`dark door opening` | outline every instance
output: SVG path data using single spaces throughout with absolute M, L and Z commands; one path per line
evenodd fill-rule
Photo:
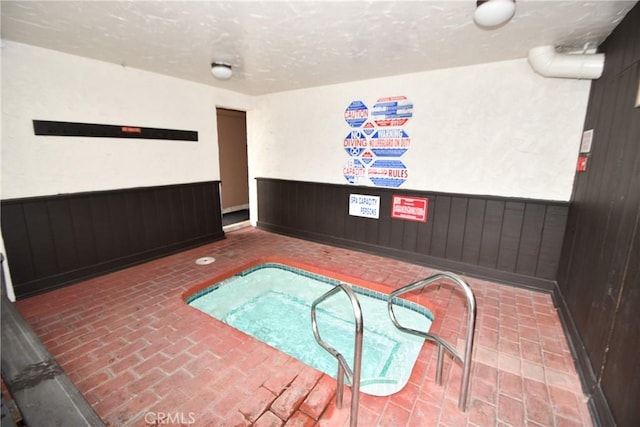
M 221 108 L 216 108 L 217 121 L 221 191 L 222 225 L 225 226 L 249 220 L 249 196 L 247 150 L 246 112 Z

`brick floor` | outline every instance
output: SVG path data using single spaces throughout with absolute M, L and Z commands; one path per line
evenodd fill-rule
M 335 408 L 335 380 L 185 304 L 183 295 L 263 257 L 276 256 L 327 270 L 389 291 L 432 274 L 434 270 L 412 264 L 268 233 L 249 227 L 228 233 L 224 240 L 17 302 L 17 307 L 105 423 L 114 426 L 183 425 L 212 426 L 348 426 L 351 393 L 346 389 L 343 409 Z M 477 300 L 478 310 L 469 410 L 462 413 L 457 406 L 461 367 L 446 359 L 443 386 L 435 384 L 436 353 L 431 342 L 424 345 L 407 387 L 390 397 L 360 396 L 359 426 L 559 426 L 589 426 L 591 421 L 569 348 L 550 295 L 468 278 Z M 437 316 L 431 329 L 461 346 L 463 327 L 464 300 L 451 286 L 444 284 L 412 295 L 411 299 L 428 302 Z M 194 264 L 195 259 L 203 256 L 214 256 L 217 262 L 203 266 Z

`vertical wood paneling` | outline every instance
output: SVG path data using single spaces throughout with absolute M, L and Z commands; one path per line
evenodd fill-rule
M 404 225 L 405 222 L 400 220 L 394 220 L 390 221 L 389 236 L 389 247 L 396 249 L 400 249 L 403 247 Z
M 403 241 L 402 250 L 409 252 L 415 252 L 417 246 L 418 228 L 420 223 L 413 221 L 408 221 L 396 220 L 403 224 Z
M 449 227 L 451 197 L 439 195 L 435 197 L 435 207 L 433 219 L 434 225 L 430 250 L 430 255 L 441 258 L 446 258 L 447 239 Z
M 640 234 L 640 213 L 636 218 L 634 228 L 635 232 L 629 245 L 630 249 L 623 265 L 623 282 L 624 288 L 620 305 L 615 317 L 610 339 L 609 352 L 607 356 L 608 363 L 604 367 L 602 375 L 602 384 L 608 398 L 615 410 L 620 425 L 637 425 L 640 420 L 637 398 L 639 389 L 638 380 L 640 376 L 640 366 L 637 349 L 640 348 L 640 336 L 637 332 L 638 324 L 638 308 L 640 304 Z
M 317 229 L 317 220 L 319 213 L 314 206 L 304 202 L 296 205 L 296 217 L 298 220 L 298 225 L 301 229 L 312 230 Z M 299 201 L 308 198 L 312 200 L 317 200 L 316 197 L 315 186 L 309 183 L 307 183 L 300 186 L 299 189 L 300 194 Z
M 293 208 L 297 202 L 297 189 L 294 185 L 286 184 L 282 196 L 284 197 L 281 203 L 280 210 L 284 215 L 288 224 L 294 224 L 297 228 L 297 217 Z
M 195 237 L 197 234 L 197 227 L 195 219 L 196 218 L 195 197 L 193 186 L 184 186 L 179 188 L 181 188 L 183 213 L 184 217 L 183 226 L 185 230 L 185 234 L 188 239 Z M 147 219 L 146 217 L 144 222 L 148 223 Z M 150 224 L 154 224 L 152 220 Z
M 465 230 L 465 226 L 467 215 L 468 198 L 456 197 L 451 197 L 450 210 L 447 237 L 446 253 L 445 258 L 460 261 L 462 258 L 462 253 L 464 244 Z
M 143 211 L 141 205 L 141 199 L 137 193 L 123 193 L 125 214 L 127 219 L 127 233 L 129 237 L 129 243 L 132 253 L 138 253 L 144 251 L 145 246 L 144 239 L 144 222 Z M 174 227 L 169 224 L 169 229 L 173 232 Z M 178 237 L 174 236 L 175 241 L 180 241 Z
M 170 206 L 170 193 L 167 191 L 155 190 L 153 193 L 156 213 L 155 214 L 158 226 L 160 230 L 159 234 L 159 246 L 161 247 L 169 245 L 173 240 L 171 228 L 166 229 L 171 223 L 170 209 L 166 208 Z M 201 234 L 204 230 L 206 225 L 205 222 L 206 218 L 203 214 L 201 230 Z M 204 194 L 200 194 L 199 200 L 202 200 Z M 126 227 L 122 227 L 123 230 L 126 230 Z M 124 234 L 128 237 L 128 232 Z M 197 217 L 195 221 L 199 221 Z
M 120 248 L 127 248 L 125 253 L 127 254 L 131 253 L 131 244 L 128 231 L 128 222 L 126 216 L 121 213 L 126 211 L 126 205 L 124 197 L 120 194 L 115 194 L 113 193 L 106 196 L 106 199 L 109 211 L 109 228 L 111 235 L 111 240 L 113 247 L 113 254 L 120 253 Z M 62 269 L 62 271 L 66 271 L 66 269 Z
M 484 220 L 480 248 L 479 265 L 491 268 L 497 268 L 498 262 L 498 254 L 500 250 L 500 244 L 505 205 L 504 201 L 492 200 L 487 200 L 484 215 Z
M 547 279 L 555 279 L 556 273 L 559 264 L 558 260 L 561 253 L 565 227 L 567 222 L 568 210 L 563 206 L 547 206 L 544 221 L 544 226 L 542 232 L 538 261 L 537 263 L 536 276 Z
M 418 229 L 417 238 L 416 253 L 423 255 L 430 255 L 430 246 L 433 236 L 433 225 L 434 223 L 433 219 L 435 210 L 435 206 L 433 198 L 429 198 L 427 218 L 427 222 L 420 225 Z M 422 194 L 422 197 L 427 197 L 427 194 Z
M 640 408 L 637 404 L 637 397 L 640 393 L 640 366 L 637 357 L 640 351 L 640 342 L 637 331 L 637 308 L 640 301 L 640 279 L 638 275 L 640 252 L 638 240 L 640 215 L 640 108 L 633 108 L 640 74 L 640 4 L 637 4 L 601 46 L 606 56 L 605 68 L 602 78 L 593 81 L 584 128 L 594 130 L 594 138 L 587 171 L 577 174 L 558 276 L 562 313 L 569 321 L 571 340 L 578 351 L 577 359 L 590 395 L 590 403 L 599 425 L 637 425 L 640 420 Z
M 332 211 L 327 215 L 332 217 L 332 221 L 334 233 L 327 233 L 332 236 L 336 237 L 344 237 L 346 225 L 345 223 L 348 216 L 348 202 L 346 189 L 342 189 L 342 191 L 336 191 L 336 187 L 331 187 L 330 190 L 332 193 L 333 203 L 326 206 L 334 206 L 335 210 Z
M 521 202 L 506 202 L 505 207 L 501 233 L 500 238 L 500 248 L 498 253 L 497 268 L 503 271 L 510 271 L 514 273 L 518 256 L 518 249 L 520 244 L 524 215 L 524 208 L 525 204 Z
M 158 221 L 158 217 L 155 215 L 157 207 L 154 192 L 145 192 L 140 194 L 143 219 L 145 247 L 158 247 L 162 245 L 160 238 L 160 227 Z M 192 232 L 188 235 L 195 235 L 195 221 L 189 221 L 188 226 Z M 191 193 L 188 198 L 189 204 L 193 209 L 193 201 Z M 195 210 L 192 210 L 190 217 L 195 219 Z
M 391 238 L 395 233 L 392 232 L 392 228 L 395 224 L 396 226 L 395 221 L 390 218 L 383 215 L 382 221 L 379 221 L 378 228 L 378 244 L 384 247 L 391 247 Z
M 46 207 L 48 212 L 52 236 L 55 243 L 56 253 L 55 251 L 57 266 L 62 270 L 72 270 L 80 267 L 78 256 L 75 243 L 75 236 L 69 204 L 69 200 L 54 200 L 47 203 Z
M 80 266 L 92 265 L 99 262 L 96 247 L 96 241 L 91 214 L 91 210 L 90 199 L 83 197 L 73 197 L 69 199 L 69 212 L 73 226 L 74 238 L 74 242 L 77 249 L 78 262 Z M 24 240 L 16 238 L 15 242 L 19 243 Z M 33 280 L 33 277 L 24 280 L 27 282 Z M 13 261 L 11 266 L 13 274 Z M 3 224 L 3 230 L 5 229 Z
M 28 203 L 24 205 L 24 215 L 28 233 L 30 250 L 33 258 L 36 276 L 45 276 L 55 274 L 58 270 L 57 258 L 55 254 L 56 248 L 50 226 L 46 203 Z
M 13 204 L 9 205 L 2 205 L 0 219 L 2 222 L 2 232 L 8 259 L 12 275 L 20 277 L 25 281 L 32 281 L 36 276 L 36 271 L 33 258 L 31 251 L 30 240 L 24 213 L 24 206 L 21 204 Z
M 216 181 L 172 186 L 50 196 L 2 201 L 2 229 L 16 295 L 20 298 L 132 264 L 196 245 L 223 238 L 218 185 Z
M 100 263 L 108 261 L 116 256 L 115 250 L 112 239 L 112 234 L 110 230 L 111 221 L 110 221 L 108 204 L 106 198 L 102 197 L 103 198 L 90 198 L 90 216 L 92 221 L 91 224 L 95 238 L 96 250 L 97 258 Z M 40 277 L 48 275 L 39 274 Z
M 518 255 L 516 269 L 517 273 L 533 276 L 536 274 L 538 259 L 537 255 L 540 251 L 540 247 L 546 210 L 545 206 L 528 203 L 525 206 L 521 236 L 519 242 Z
M 182 241 L 187 238 L 184 226 L 184 215 L 182 203 L 182 193 L 180 187 L 173 187 L 168 190 L 169 198 L 170 224 L 168 225 L 171 231 L 173 241 Z M 137 223 L 139 228 L 143 222 L 141 216 L 131 213 L 127 216 L 130 218 L 130 224 Z M 137 198 L 132 197 L 132 195 L 128 195 L 128 199 L 131 201 L 130 206 L 133 207 Z M 139 242 L 143 239 L 131 233 L 135 242 Z M 135 210 L 140 213 L 140 208 Z
M 345 185 L 303 182 L 258 178 L 258 226 L 269 230 L 338 245 L 354 247 L 420 262 L 440 264 L 444 268 L 468 272 L 476 270 L 484 277 L 500 272 L 518 274 L 510 276 L 499 275 L 502 281 L 507 277 L 516 282 L 524 277 L 536 278 L 525 285 L 550 290 L 555 277 L 568 207 L 563 203 L 410 191 L 399 191 L 395 189 L 353 187 Z M 430 200 L 427 223 L 391 218 L 391 197 L 402 194 L 412 197 L 425 197 Z M 351 216 L 347 213 L 350 194 L 366 194 L 380 197 L 380 219 L 374 219 Z M 278 206 L 287 206 L 285 211 L 278 210 Z M 298 212 L 297 216 L 291 216 L 290 212 Z
M 332 232 L 331 228 L 332 220 L 332 216 L 324 212 L 317 212 L 316 210 L 315 215 L 317 216 L 318 228 L 319 232 L 323 234 L 329 234 Z M 333 199 L 331 189 L 328 187 L 319 187 L 318 190 L 317 196 L 319 204 L 324 205 L 333 205 Z
M 462 252 L 462 261 L 471 264 L 478 264 L 480 255 L 483 227 L 485 219 L 484 213 L 486 204 L 485 200 L 470 198 L 468 202 L 467 212 L 465 220 L 464 234 L 465 236 Z

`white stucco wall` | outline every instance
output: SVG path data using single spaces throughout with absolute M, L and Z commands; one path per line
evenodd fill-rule
M 3 199 L 63 193 L 190 182 L 219 179 L 215 106 L 248 111 L 248 148 L 252 208 L 256 208 L 255 176 L 346 184 L 342 169 L 349 157 L 341 145 L 350 128 L 342 117 L 351 100 L 363 100 L 370 107 L 379 97 L 405 95 L 414 104 L 413 117 L 404 127 L 411 138 L 411 147 L 402 158 L 410 176 L 400 189 L 493 195 L 567 201 L 570 196 L 590 85 L 589 81 L 543 78 L 532 72 L 525 59 L 435 71 L 251 97 L 169 77 L 2 40 L 2 106 L 1 195 Z M 122 139 L 45 137 L 33 135 L 32 119 L 143 126 L 199 131 L 199 142 Z
M 524 59 L 428 72 L 265 95 L 256 99 L 255 108 L 248 116 L 249 132 L 250 182 L 256 177 L 264 177 L 347 184 L 342 169 L 349 157 L 343 148 L 343 140 L 351 129 L 342 117 L 350 101 L 361 100 L 370 108 L 378 98 L 403 95 L 413 102 L 413 117 L 403 126 L 411 139 L 411 147 L 401 158 L 408 170 L 408 178 L 400 188 L 421 190 L 567 201 L 570 197 L 590 86 L 590 80 L 546 79 L 534 73 Z
M 251 107 L 252 97 L 156 74 L 13 42 L 2 39 L 2 90 L 1 197 L 5 199 L 44 195 L 194 182 L 220 179 L 219 171 L 215 106 L 245 110 Z M 33 135 L 33 119 L 123 125 L 198 131 L 198 142 L 182 141 L 42 136 Z

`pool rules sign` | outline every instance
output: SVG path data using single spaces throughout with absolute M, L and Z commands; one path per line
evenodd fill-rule
M 370 110 L 362 100 L 354 100 L 346 108 L 344 112 L 344 119 L 349 129 L 343 140 L 343 148 L 348 157 L 343 167 L 343 175 L 348 184 L 398 188 L 409 178 L 408 170 L 402 158 L 409 149 L 411 144 L 411 139 L 404 125 L 413 117 L 413 103 L 405 96 L 388 96 L 377 99 Z

